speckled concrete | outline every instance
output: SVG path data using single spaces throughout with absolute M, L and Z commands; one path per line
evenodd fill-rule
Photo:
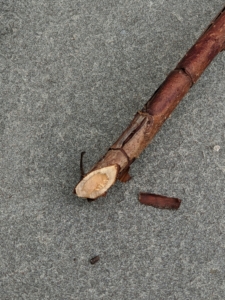
M 150 300 L 210 300 L 225 299 L 225 88 L 225 53 L 220 53 L 163 127 L 152 143 L 132 166 L 131 172 L 133 179 L 126 184 L 117 183 L 105 197 L 91 203 L 76 197 L 71 191 L 79 179 L 79 159 L 81 151 L 86 151 L 84 158 L 86 171 L 104 154 L 106 150 L 128 124 L 137 110 L 141 109 L 143 105 L 222 7 L 225 1 L 137 0 L 92 1 L 62 0 L 47 1 L 41 0 L 0 0 L 0 7 L 0 177 L 0 299 L 55 300 L 115 300 L 137 299 Z M 141 190 L 181 198 L 183 203 L 178 211 L 166 211 L 140 205 L 137 195 Z M 90 259 L 98 254 L 100 259 L 95 265 L 90 265 Z

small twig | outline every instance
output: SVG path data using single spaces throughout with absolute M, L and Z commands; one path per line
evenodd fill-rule
M 81 151 L 80 162 L 80 180 L 82 180 L 84 178 L 85 174 L 83 166 L 83 157 L 86 152 L 84 150 L 82 153 Z

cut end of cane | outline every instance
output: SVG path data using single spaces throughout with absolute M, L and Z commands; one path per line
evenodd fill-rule
M 112 165 L 110 166 L 95 170 L 86 175 L 78 184 L 75 189 L 76 193 L 78 197 L 93 199 L 95 199 L 99 197 L 104 195 L 109 188 L 115 183 L 117 176 L 119 168 L 119 166 L 117 165 Z

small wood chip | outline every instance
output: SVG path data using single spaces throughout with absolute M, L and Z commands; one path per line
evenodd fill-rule
M 98 262 L 100 258 L 98 257 L 100 256 L 96 256 L 90 259 L 90 261 L 91 264 L 94 264 Z
M 181 200 L 176 198 L 172 198 L 160 195 L 153 194 L 147 193 L 140 193 L 139 195 L 139 199 L 140 203 L 147 205 L 154 206 L 152 207 L 163 209 L 178 209 L 181 203 Z

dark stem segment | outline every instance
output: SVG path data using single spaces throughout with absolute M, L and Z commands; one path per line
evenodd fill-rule
M 177 209 L 180 207 L 181 201 L 180 199 L 176 198 L 172 198 L 160 195 L 153 194 L 147 193 L 140 193 L 139 195 L 139 199 L 140 203 L 162 209 Z
M 89 193 L 84 190 L 91 190 L 91 196 L 94 200 L 99 197 L 108 190 L 111 185 L 118 179 L 125 181 L 129 180 L 128 172 L 131 164 L 142 152 L 152 140 L 163 124 L 189 90 L 198 79 L 210 63 L 216 56 L 220 52 L 225 49 L 225 7 L 223 9 L 178 64 L 174 70 L 172 71 L 146 104 L 143 109 L 136 114 L 127 129 L 121 135 L 115 143 L 111 146 L 102 159 L 101 158 L 79 183 L 76 187 L 76 193 L 79 197 L 83 197 Z M 113 170 L 113 166 L 118 169 L 111 175 L 109 169 Z M 103 178 L 103 173 L 107 174 L 107 178 Z M 91 189 L 92 186 L 97 188 Z

